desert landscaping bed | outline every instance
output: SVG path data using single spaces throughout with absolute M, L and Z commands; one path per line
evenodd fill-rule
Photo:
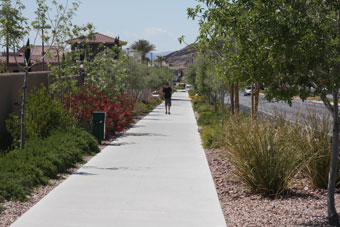
M 228 227 L 233 226 L 328 226 L 327 213 L 327 190 L 320 190 L 311 188 L 307 179 L 300 179 L 291 185 L 290 190 L 290 194 L 280 199 L 275 199 L 267 198 L 251 193 L 240 180 L 235 177 L 234 170 L 228 161 L 220 156 L 219 149 L 206 149 L 205 151 L 215 184 L 220 202 Z M 340 196 L 338 192 L 335 196 L 336 209 L 340 211 Z
M 91 159 L 91 158 L 95 156 L 88 156 L 84 158 L 84 163 L 79 163 L 73 168 L 68 170 L 70 174 L 61 174 L 58 179 L 49 179 L 49 185 L 39 187 L 35 189 L 27 199 L 28 200 L 24 202 L 18 201 L 6 201 L 1 204 L 0 221 L 0 226 L 5 227 L 9 226 L 13 223 L 22 215 L 29 209 L 37 203 L 51 191 L 75 172 Z
M 61 174 L 58 179 L 50 179 L 48 185 L 39 187 L 35 189 L 27 199 L 28 200 L 24 202 L 18 201 L 6 201 L 0 204 L 0 227 L 8 227 L 13 223 L 22 215 L 37 203 L 43 198 L 50 192 L 89 161 L 95 156 L 86 156 L 83 163 L 79 163 L 73 168 L 68 170 L 69 174 Z M 122 132 L 118 133 L 114 136 L 109 139 L 103 140 L 99 147 L 101 151 L 107 146 L 132 127 L 148 114 L 141 114 L 143 115 L 136 116 L 132 124 L 124 129 Z

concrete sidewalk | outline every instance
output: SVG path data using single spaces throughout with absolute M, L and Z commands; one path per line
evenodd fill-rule
M 56 188 L 15 222 L 12 226 L 19 227 L 84 227 L 88 226 L 123 227 L 225 227 L 226 225 L 206 158 L 202 148 L 196 122 L 187 92 L 176 92 L 173 97 L 171 115 L 165 115 L 164 102 L 116 141 L 107 147 L 100 153 Z

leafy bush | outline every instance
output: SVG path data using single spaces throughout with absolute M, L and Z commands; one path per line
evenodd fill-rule
M 190 89 L 188 91 L 189 96 L 191 97 L 196 96 L 194 95 L 198 92 L 194 91 L 196 90 Z
M 198 96 L 197 97 L 193 97 L 192 100 L 193 109 L 196 111 L 197 111 L 198 107 L 202 105 L 205 105 L 205 103 L 204 99 Z
M 156 97 L 149 96 L 147 100 L 147 102 L 153 106 L 153 108 L 162 103 L 162 100 L 160 98 Z
M 47 184 L 49 178 L 57 178 L 58 174 L 65 172 L 75 164 L 82 161 L 83 155 L 91 154 L 99 152 L 97 141 L 93 137 L 83 130 L 72 128 L 66 128 L 52 131 L 50 137 L 45 139 L 33 138 L 27 142 L 24 150 L 15 150 L 0 156 L 0 198 L 16 200 L 24 200 L 34 187 Z
M 201 135 L 203 147 L 206 148 L 219 148 L 223 146 L 225 141 L 225 133 L 220 124 L 215 124 L 211 125 L 208 125 L 204 127 L 201 131 Z
M 79 126 L 88 130 L 91 131 L 92 127 L 92 115 L 94 111 L 101 111 L 106 112 L 106 137 L 112 136 L 117 132 L 122 131 L 125 126 L 129 125 L 132 120 L 133 104 L 131 97 L 127 94 L 122 95 L 118 93 L 114 95 L 110 96 L 102 92 L 100 92 L 98 88 L 89 85 L 85 85 L 84 87 L 74 94 L 68 97 L 64 98 L 65 105 L 68 111 L 74 115 L 77 120 Z
M 148 112 L 147 107 L 147 105 L 145 103 L 141 102 L 137 102 L 136 104 L 135 102 L 133 113 L 134 116 L 136 116 L 144 114 Z
M 176 90 L 181 90 L 185 89 L 185 84 L 183 83 L 181 83 L 175 86 Z
M 196 108 L 198 113 L 207 112 L 215 113 L 214 108 L 214 106 L 209 105 L 205 103 L 202 103 L 196 106 L 198 107 Z
M 56 128 L 61 127 L 68 127 L 74 125 L 75 121 L 73 117 L 68 113 L 64 109 L 63 104 L 56 99 L 50 97 L 45 87 L 41 88 L 28 93 L 26 109 L 26 120 L 25 124 L 26 138 L 45 138 L 49 136 L 50 131 Z M 6 129 L 10 134 L 13 139 L 13 143 L 14 147 L 18 146 L 20 141 L 20 117 L 12 114 L 6 122 Z
M 199 117 L 197 121 L 198 125 L 203 126 L 215 124 L 221 120 L 221 115 L 220 113 L 216 113 L 209 111 L 204 111 L 206 112 L 201 112 L 199 113 Z
M 270 196 L 278 196 L 285 192 L 289 182 L 295 175 L 301 167 L 303 163 L 303 157 L 296 147 L 296 143 L 298 139 L 298 127 L 294 127 L 292 124 L 286 123 L 279 125 L 275 121 L 269 120 L 259 121 L 255 122 L 248 118 L 235 118 L 228 121 L 226 125 L 226 146 L 225 153 L 236 169 L 236 173 L 245 184 L 252 190 L 257 193 L 264 194 Z

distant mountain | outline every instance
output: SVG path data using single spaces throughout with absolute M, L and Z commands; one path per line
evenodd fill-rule
M 165 56 L 165 61 L 172 66 L 186 66 L 192 63 L 194 58 L 197 54 L 197 50 L 195 49 L 193 45 L 188 45 L 188 46 L 182 49 L 171 53 Z

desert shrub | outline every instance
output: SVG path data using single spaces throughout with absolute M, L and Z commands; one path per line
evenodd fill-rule
M 73 117 L 69 113 L 64 110 L 63 104 L 56 99 L 51 97 L 48 93 L 46 87 L 39 88 L 28 93 L 26 109 L 26 120 L 25 124 L 26 138 L 44 138 L 48 137 L 50 132 L 54 129 L 60 127 L 68 127 L 74 125 L 75 121 Z M 13 140 L 14 147 L 18 146 L 20 141 L 20 117 L 16 115 L 12 114 L 6 122 L 6 129 L 10 134 Z
M 0 197 L 13 200 L 24 200 L 34 187 L 47 184 L 49 178 L 57 178 L 59 173 L 65 173 L 70 168 L 74 166 L 77 162 L 81 162 L 84 155 L 91 154 L 99 152 L 97 141 L 93 137 L 83 130 L 71 128 L 52 130 L 49 137 L 44 139 L 38 138 L 33 138 L 26 142 L 25 150 L 15 150 L 0 156 Z
M 236 173 L 245 184 L 254 192 L 270 196 L 278 196 L 285 192 L 291 179 L 293 178 L 302 166 L 302 159 L 301 152 L 297 151 L 295 143 L 298 139 L 297 128 L 288 123 L 279 126 L 274 121 L 269 119 L 260 121 L 253 121 L 248 118 L 233 118 L 227 122 L 225 127 L 226 131 L 226 144 L 225 153 L 236 169 Z
M 202 143 L 203 147 L 208 149 L 213 148 L 219 148 L 223 146 L 225 141 L 224 142 L 225 137 L 225 133 L 220 124 L 215 124 L 211 125 L 208 125 L 204 127 L 201 131 L 201 135 Z

